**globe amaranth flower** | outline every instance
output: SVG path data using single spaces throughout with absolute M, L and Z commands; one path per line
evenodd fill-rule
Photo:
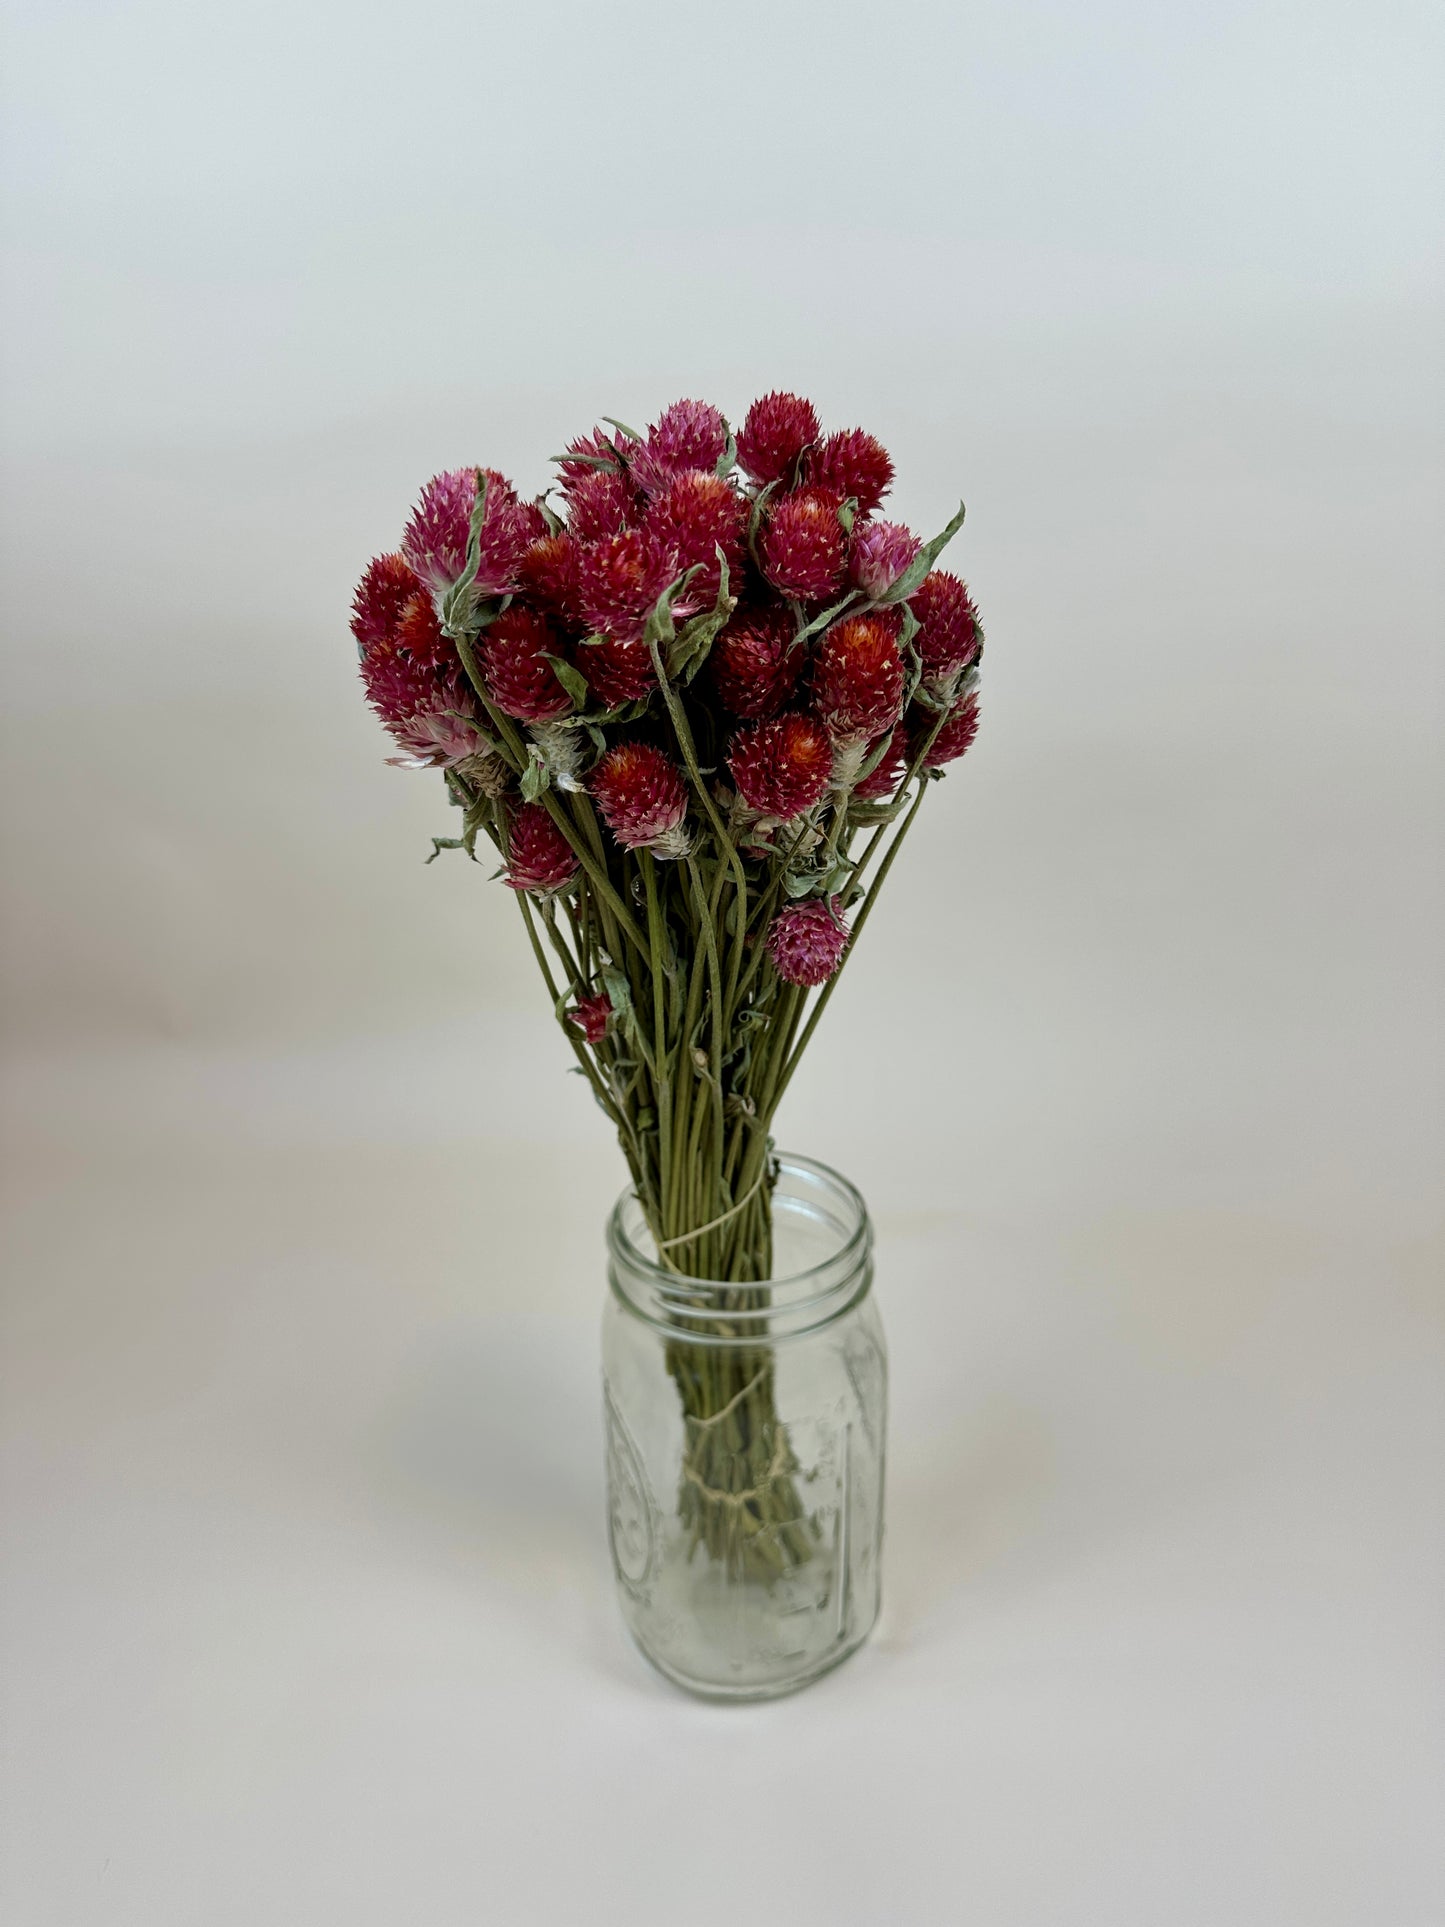
M 893 796 L 909 765 L 909 745 L 907 724 L 901 719 L 888 734 L 880 759 L 869 773 L 856 782 L 852 789 L 854 797 L 864 801 L 887 800 Z M 864 761 L 878 749 L 880 738 L 868 745 Z
M 807 898 L 781 908 L 772 919 L 765 943 L 776 972 L 785 982 L 809 988 L 821 985 L 834 975 L 842 960 L 851 932 L 838 913 L 835 898 Z
M 579 1029 L 589 1044 L 596 1045 L 604 1036 L 613 1013 L 613 1008 L 609 994 L 604 990 L 589 996 L 579 996 L 567 1011 L 568 1020 Z
M 534 603 L 570 625 L 581 617 L 576 598 L 576 574 L 578 546 L 570 533 L 546 534 L 532 542 L 522 555 L 518 570 L 520 590 Z
M 924 756 L 924 766 L 931 769 L 939 768 L 961 757 L 971 746 L 977 735 L 979 723 L 979 707 L 977 695 L 971 692 L 951 711 Z M 912 728 L 912 738 L 916 754 L 931 733 L 937 720 L 935 713 L 922 710 Z
M 859 516 L 868 516 L 878 507 L 893 480 L 894 466 L 890 456 L 877 439 L 861 429 L 851 429 L 830 435 L 814 449 L 809 459 L 808 478 L 811 485 L 833 490 L 841 497 L 850 497 L 856 500 Z
M 858 523 L 854 528 L 849 558 L 849 577 L 872 600 L 880 600 L 900 580 L 922 549 L 922 542 L 903 525 L 884 521 Z
M 476 500 L 478 471 L 466 467 L 435 476 L 425 487 L 403 535 L 402 552 L 409 565 L 435 595 L 444 594 L 462 574 L 466 563 L 471 517 Z M 535 535 L 535 523 L 526 509 L 518 504 L 513 486 L 495 470 L 483 470 L 488 492 L 480 539 L 480 559 L 473 592 L 479 596 L 499 595 L 514 590 L 521 556 Z
M 569 498 L 576 484 L 589 475 L 606 470 L 621 473 L 618 444 L 598 426 L 590 436 L 581 436 L 569 443 L 565 454 L 556 459 L 563 492 Z M 625 442 L 625 446 L 631 448 L 635 443 Z
M 420 588 L 406 603 L 397 624 L 394 639 L 414 660 L 432 667 L 441 667 L 458 663 L 455 646 L 442 630 L 432 597 L 428 591 Z
M 392 640 L 375 644 L 362 659 L 361 674 L 367 699 L 412 766 L 449 767 L 488 748 L 480 730 L 474 696 L 458 672 L 441 672 L 412 658 Z
M 726 707 L 739 717 L 758 718 L 774 715 L 785 706 L 798 682 L 805 653 L 796 640 L 796 627 L 787 609 L 775 606 L 730 622 L 714 643 L 709 662 L 713 684 Z
M 656 686 L 656 673 L 650 649 L 641 638 L 619 639 L 605 637 L 587 639 L 577 650 L 575 660 L 592 694 L 603 708 L 610 710 L 645 699 Z
M 675 859 L 685 855 L 690 844 L 686 829 L 687 790 L 680 770 L 662 750 L 644 742 L 622 742 L 603 756 L 591 774 L 588 787 L 607 826 L 619 844 L 631 849 L 651 849 L 658 857 Z
M 768 581 L 785 595 L 814 600 L 828 597 L 841 583 L 849 538 L 838 516 L 843 497 L 831 489 L 809 487 L 774 501 L 769 508 L 763 534 L 763 571 Z
M 508 716 L 530 723 L 551 722 L 569 714 L 575 709 L 572 697 L 563 685 L 550 658 L 564 655 L 564 639 L 544 614 L 514 602 L 484 631 L 480 654 L 483 674 L 493 701 Z
M 710 404 L 694 400 L 679 400 L 663 412 L 639 444 L 628 444 L 628 461 L 633 478 L 649 497 L 661 493 L 673 479 L 690 470 L 714 471 L 726 448 L 727 430 L 723 415 Z
M 579 865 L 575 851 L 542 804 L 531 802 L 522 804 L 509 821 L 506 832 L 506 883 L 514 890 L 545 894 L 564 887 L 577 873 Z
M 908 603 L 919 624 L 914 640 L 928 686 L 942 691 L 978 658 L 982 642 L 977 610 L 965 585 L 957 576 L 942 570 L 931 570 Z
M 729 747 L 728 765 L 742 803 L 758 814 L 786 821 L 815 806 L 827 793 L 831 785 L 834 748 L 829 732 L 818 717 L 806 712 L 794 712 L 759 721 L 739 731 Z
M 582 547 L 578 557 L 577 578 L 578 601 L 589 625 L 598 633 L 622 642 L 641 638 L 651 609 L 677 573 L 675 551 L 650 530 L 627 529 L 600 542 Z
M 812 676 L 814 700 L 820 716 L 836 738 L 851 740 L 874 740 L 897 722 L 903 703 L 905 672 L 897 637 L 897 624 L 887 614 L 877 612 L 844 618 L 826 630 L 814 658 Z
M 368 565 L 354 594 L 350 627 L 362 653 L 377 644 L 393 639 L 407 603 L 418 593 L 423 591 L 423 585 L 402 555 L 394 553 L 375 557 Z
M 813 405 L 804 398 L 782 391 L 775 391 L 754 401 L 737 436 L 738 465 L 756 484 L 765 485 L 788 476 L 802 451 L 819 437 L 819 421 Z
M 568 492 L 568 532 L 578 542 L 595 544 L 639 522 L 637 495 L 629 480 L 617 471 L 597 469 L 584 474 Z
M 717 551 L 721 549 L 727 560 L 731 590 L 735 595 L 744 562 L 750 505 L 726 480 L 699 470 L 688 471 L 674 478 L 652 503 L 646 525 L 676 555 L 676 573 L 699 566 L 685 593 L 689 603 L 710 606 L 716 602 L 722 580 Z

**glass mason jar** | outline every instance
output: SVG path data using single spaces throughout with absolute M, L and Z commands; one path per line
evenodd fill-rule
M 610 1540 L 622 1612 L 642 1652 L 669 1678 L 698 1694 L 731 1699 L 767 1698 L 797 1689 L 837 1665 L 866 1639 L 879 1609 L 886 1407 L 886 1349 L 872 1295 L 872 1230 L 863 1198 L 841 1175 L 812 1160 L 780 1154 L 773 1203 L 773 1278 L 766 1284 L 730 1284 L 690 1277 L 660 1264 L 634 1193 L 625 1193 L 608 1226 L 610 1289 L 604 1319 L 604 1392 Z

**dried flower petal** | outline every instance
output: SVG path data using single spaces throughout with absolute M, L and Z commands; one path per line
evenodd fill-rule
M 689 846 L 686 832 L 687 792 L 680 770 L 663 751 L 651 745 L 636 741 L 620 744 L 606 753 L 593 771 L 588 787 L 606 824 L 618 842 L 629 849 L 650 848 L 660 857 L 680 858 Z
M 850 931 L 837 912 L 836 898 L 811 898 L 785 906 L 776 913 L 768 930 L 767 951 L 780 978 L 789 983 L 812 988 L 826 982 L 838 969 L 849 941 Z
M 511 889 L 542 894 L 559 889 L 572 880 L 579 868 L 578 858 L 570 843 L 541 803 L 522 803 L 508 825 L 506 837 L 506 882 Z
M 877 439 L 861 429 L 852 429 L 829 435 L 813 452 L 809 460 L 809 480 L 811 484 L 836 491 L 840 497 L 852 497 L 856 502 L 860 516 L 868 516 L 878 507 L 893 480 L 894 466 L 890 456 Z
M 821 719 L 811 714 L 794 712 L 758 722 L 736 733 L 729 750 L 728 764 L 742 802 L 759 814 L 786 821 L 819 803 L 830 788 L 833 763 L 833 742 Z
M 849 562 L 851 580 L 872 599 L 880 599 L 897 583 L 920 553 L 922 546 L 920 539 L 902 525 L 885 521 L 859 523 L 854 529 Z
M 407 603 L 423 586 L 402 555 L 393 553 L 374 558 L 368 565 L 354 595 L 350 627 L 361 651 L 393 638 Z
M 549 656 L 563 656 L 564 639 L 543 614 L 514 602 L 484 631 L 480 664 L 492 699 L 506 715 L 532 724 L 553 721 L 574 711 L 574 701 L 559 679 Z
M 456 581 L 465 567 L 472 511 L 476 500 L 477 470 L 466 468 L 441 473 L 426 485 L 404 533 L 402 553 L 414 571 L 436 595 L 446 592 Z M 533 527 L 526 512 L 519 507 L 513 486 L 497 472 L 488 468 L 486 506 L 480 542 L 480 561 L 473 592 L 479 596 L 499 595 L 514 590 L 520 558 L 533 537 Z
M 846 617 L 832 625 L 824 635 L 813 664 L 813 691 L 819 713 L 835 737 L 874 739 L 895 725 L 903 703 L 905 672 L 894 623 L 881 613 Z
M 803 663 L 803 648 L 796 644 L 796 626 L 786 608 L 771 608 L 728 624 L 714 645 L 710 660 L 711 678 L 724 704 L 738 716 L 756 718 L 774 715 L 786 704 L 796 686 Z
M 955 676 L 977 658 L 982 640 L 977 611 L 965 584 L 956 576 L 940 569 L 929 573 L 908 603 L 920 626 L 913 640 L 927 678 L 940 681 Z
M 578 598 L 587 621 L 597 633 L 622 641 L 640 639 L 652 606 L 677 574 L 675 551 L 649 530 L 628 529 L 581 550 L 578 561 Z
M 568 531 L 580 543 L 599 542 L 639 522 L 636 493 L 630 482 L 617 471 L 597 469 L 581 477 L 568 491 Z
M 699 574 L 690 580 L 686 593 L 690 604 L 707 605 L 715 604 L 722 577 L 716 551 L 721 548 L 728 561 L 730 587 L 735 594 L 743 566 L 750 505 L 726 480 L 695 469 L 674 478 L 652 504 L 646 523 L 663 545 L 675 552 L 677 574 L 699 564 Z
M 776 391 L 757 399 L 751 406 L 737 437 L 738 464 L 754 482 L 762 486 L 787 476 L 802 451 L 819 437 L 819 420 L 811 402 L 788 392 Z
M 811 599 L 824 599 L 841 585 L 848 538 L 838 517 L 843 497 L 838 492 L 809 487 L 772 503 L 763 534 L 763 569 L 769 582 L 786 595 Z
M 595 1045 L 604 1037 L 613 1012 L 610 995 L 604 990 L 593 995 L 578 997 L 567 1013 L 569 1020 L 581 1031 L 588 1044 Z

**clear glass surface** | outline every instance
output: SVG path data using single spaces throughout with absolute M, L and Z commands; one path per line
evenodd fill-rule
M 610 1285 L 603 1332 L 609 1532 L 621 1608 L 634 1640 L 656 1667 L 683 1687 L 714 1698 L 763 1698 L 793 1691 L 836 1665 L 866 1639 L 879 1609 L 886 1412 L 886 1349 L 872 1294 L 872 1232 L 863 1199 L 848 1182 L 822 1164 L 783 1154 L 774 1196 L 774 1276 L 767 1286 L 736 1286 L 682 1276 L 660 1265 L 632 1193 L 620 1199 L 608 1227 Z

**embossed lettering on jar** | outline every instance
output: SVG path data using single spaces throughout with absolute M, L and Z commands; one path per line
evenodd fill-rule
M 862 1197 L 824 1164 L 783 1154 L 773 1194 L 773 1275 L 767 1284 L 722 1283 L 688 1276 L 680 1250 L 661 1264 L 634 1195 L 626 1194 L 613 1212 L 608 1231 L 610 1291 L 604 1321 L 605 1412 L 610 1539 L 622 1611 L 639 1648 L 664 1674 L 693 1691 L 715 1697 L 763 1698 L 795 1690 L 838 1664 L 867 1638 L 879 1608 L 886 1408 L 886 1349 L 872 1294 L 872 1230 Z

